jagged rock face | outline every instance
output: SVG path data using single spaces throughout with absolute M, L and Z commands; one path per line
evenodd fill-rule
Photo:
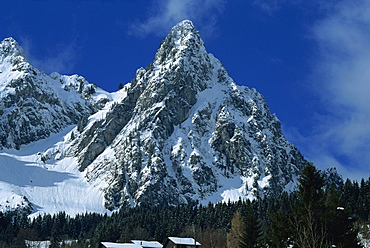
M 344 181 L 341 175 L 337 172 L 336 168 L 328 168 L 322 171 L 322 172 L 326 186 L 327 187 L 333 186 L 333 185 L 338 188 L 342 187 L 344 185 Z
M 91 94 L 95 93 L 95 86 L 88 83 L 83 77 L 75 75 L 71 76 L 62 76 L 57 73 L 53 73 L 48 76 L 32 67 L 28 61 L 23 50 L 14 39 L 8 38 L 0 43 L 0 148 L 15 148 L 19 149 L 20 145 L 48 137 L 51 133 L 55 133 L 60 131 L 68 125 L 75 124 L 85 115 L 89 115 L 98 109 L 100 103 L 94 102 L 91 98 Z
M 202 40 L 190 21 L 183 21 L 174 27 L 162 43 L 156 54 L 154 62 L 145 69 L 139 69 L 134 80 L 123 88 L 124 96 L 112 105 L 104 117 L 91 122 L 71 145 L 71 149 L 79 162 L 80 170 L 85 172 L 88 180 L 102 180 L 106 182 L 105 193 L 107 208 L 112 209 L 126 205 L 133 206 L 142 203 L 168 204 L 193 203 L 208 199 L 225 186 L 225 181 L 240 177 L 243 183 L 239 191 L 246 196 L 253 197 L 280 192 L 293 182 L 306 161 L 295 147 L 286 141 L 281 131 L 279 120 L 271 114 L 263 97 L 256 90 L 238 86 L 233 82 L 220 62 L 212 55 L 207 53 Z

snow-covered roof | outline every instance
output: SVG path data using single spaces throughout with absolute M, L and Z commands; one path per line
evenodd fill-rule
M 142 247 L 158 248 L 162 248 L 163 246 L 162 244 L 156 241 L 152 241 L 136 240 L 130 240 L 134 243 L 141 246 Z
M 142 246 L 132 243 L 117 243 L 105 242 L 100 243 L 107 248 L 142 248 Z
M 198 242 L 197 242 L 192 238 L 187 238 L 173 237 L 169 237 L 167 238 L 173 242 L 173 243 L 177 244 L 188 245 L 192 245 L 196 244 L 198 246 L 202 245 Z

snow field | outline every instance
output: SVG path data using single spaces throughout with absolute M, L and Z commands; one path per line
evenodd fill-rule
M 34 208 L 31 217 L 46 213 L 52 214 L 64 211 L 69 215 L 74 216 L 79 213 L 89 212 L 108 213 L 103 204 L 103 194 L 96 185 L 87 183 L 84 174 L 77 170 L 77 163 L 74 158 L 67 157 L 60 160 L 50 160 L 44 163 L 40 160 L 40 153 L 57 143 L 63 141 L 73 127 L 70 127 L 59 134 L 53 134 L 50 138 L 22 146 L 20 150 L 1 150 L 0 155 L 0 194 L 1 211 L 8 205 L 8 209 L 14 208 L 22 204 L 24 195 L 32 204 Z

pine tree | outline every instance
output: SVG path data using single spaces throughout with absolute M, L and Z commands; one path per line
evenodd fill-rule
M 290 215 L 285 211 L 281 209 L 277 210 L 279 211 L 272 213 L 271 211 L 269 214 L 271 222 L 269 226 L 266 231 L 267 239 L 271 247 L 281 248 L 285 248 L 292 244 L 291 243 L 291 239 L 293 231 L 291 226 Z
M 258 247 L 262 234 L 261 226 L 256 215 L 253 210 L 252 205 L 249 201 L 247 204 L 247 208 L 246 215 L 244 219 L 245 220 L 244 229 L 242 231 L 239 243 L 239 247 L 242 248 L 251 248 Z
M 327 236 L 327 231 L 323 217 L 324 217 L 324 192 L 323 188 L 324 184 L 324 179 L 322 174 L 311 164 L 309 164 L 304 167 L 299 179 L 298 192 L 298 201 L 294 204 L 291 224 L 293 228 L 295 237 L 294 236 L 295 242 L 298 246 L 304 248 L 329 247 Z
M 369 181 L 365 181 L 363 178 L 360 183 L 359 194 L 359 198 L 357 203 L 359 207 L 359 212 L 360 218 L 364 220 L 368 220 L 370 208 L 370 186 Z
M 322 174 L 316 168 L 313 164 L 309 164 L 304 167 L 300 177 L 299 176 L 298 196 L 301 203 L 301 207 L 311 211 L 318 211 L 322 210 L 324 202 L 324 192 L 323 188 L 324 184 L 324 178 Z

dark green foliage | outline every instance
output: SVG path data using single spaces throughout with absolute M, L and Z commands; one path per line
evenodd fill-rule
M 247 201 L 247 208 L 244 219 L 245 223 L 244 229 L 242 232 L 240 243 L 240 248 L 251 248 L 260 247 L 260 243 L 262 235 L 262 231 L 260 223 L 257 216 L 256 211 L 254 211 L 251 202 Z
M 292 227 L 293 240 L 296 242 L 299 247 L 304 247 L 308 248 L 312 247 L 324 247 L 329 245 L 327 238 L 327 230 L 326 223 L 324 218 L 326 213 L 324 203 L 324 182 L 323 175 L 311 164 L 304 167 L 299 179 L 298 192 L 297 191 L 298 200 L 292 203 L 292 211 L 290 223 Z
M 360 247 L 356 245 L 357 241 L 357 231 L 354 227 L 355 218 L 351 216 L 351 212 L 346 206 L 344 201 L 340 195 L 340 193 L 337 189 L 333 188 L 329 188 L 326 193 L 326 200 L 325 207 L 326 205 L 325 218 L 325 222 L 327 226 L 328 234 L 328 239 L 330 243 L 336 245 L 336 247 Z
M 302 204 L 300 207 L 306 208 L 313 211 L 317 210 L 318 211 L 323 208 L 324 200 L 324 190 L 323 188 L 325 184 L 323 175 L 318 171 L 314 165 L 310 164 L 304 167 L 300 177 L 299 176 L 298 195 L 299 199 Z
M 346 181 L 341 191 L 342 197 L 346 202 L 346 206 L 352 210 L 353 212 L 359 219 L 369 223 L 370 221 L 370 178 L 367 180 L 361 180 L 360 186 L 357 181 L 352 182 L 349 180 Z
M 267 233 L 269 236 L 269 240 L 272 247 L 286 247 L 293 244 L 296 247 L 306 248 L 323 247 L 354 247 L 359 247 L 357 237 L 357 232 L 354 227 L 354 219 L 342 198 L 338 189 L 333 185 L 325 185 L 324 176 L 312 164 L 308 164 L 303 170 L 299 179 L 298 190 L 296 194 L 296 198 L 292 198 L 290 202 L 291 210 L 279 210 L 278 214 L 271 214 L 271 223 Z
M 369 180 L 362 180 L 360 184 L 347 180 L 342 187 L 327 185 L 323 182 L 321 173 L 314 167 L 310 165 L 304 169 L 302 175 L 299 180 L 300 184 L 297 192 L 283 193 L 279 196 L 262 198 L 252 202 L 247 201 L 243 202 L 210 204 L 206 205 L 154 206 L 144 204 L 135 208 L 124 208 L 110 216 L 93 213 L 76 215 L 72 218 L 63 212 L 53 215 L 48 214 L 31 219 L 27 219 L 27 213 L 14 212 L 0 213 L 0 247 L 24 247 L 24 240 L 51 240 L 53 245 L 66 239 L 79 240 L 73 247 L 97 247 L 100 241 L 115 242 L 129 242 L 133 239 L 154 240 L 164 243 L 168 236 L 194 236 L 201 243 L 203 248 L 226 248 L 226 233 L 230 231 L 232 219 L 237 210 L 245 217 L 245 229 L 241 230 L 242 236 L 240 247 L 265 247 L 268 243 L 269 247 L 285 248 L 291 245 L 302 247 L 297 240 L 302 239 L 297 231 L 319 233 L 316 237 L 321 237 L 322 243 L 333 245 L 337 247 L 358 247 L 356 243 L 357 230 L 353 228 L 354 222 L 365 224 L 369 224 L 370 199 Z M 304 229 L 309 226 L 310 230 Z
M 270 225 L 266 230 L 266 234 L 268 238 L 268 243 L 274 247 L 279 248 L 284 248 L 289 247 L 290 243 L 291 245 L 291 240 L 290 240 L 292 232 L 290 222 L 290 214 L 285 211 L 281 209 L 280 208 L 277 212 L 271 213 L 270 212 L 270 216 L 271 220 Z

